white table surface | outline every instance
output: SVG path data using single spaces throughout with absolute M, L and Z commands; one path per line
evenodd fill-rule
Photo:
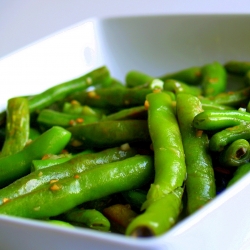
M 91 0 L 87 1 L 81 0 L 0 0 L 0 58 L 5 56 L 25 46 L 66 27 L 70 26 L 87 18 L 92 17 L 108 17 L 115 16 L 138 15 L 156 14 L 197 13 L 250 13 L 250 5 L 248 0 L 160 0 L 146 1 L 148 0 Z

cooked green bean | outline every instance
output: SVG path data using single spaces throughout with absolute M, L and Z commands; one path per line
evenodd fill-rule
M 70 132 L 60 127 L 53 127 L 45 132 L 31 143 L 15 154 L 0 158 L 0 173 L 1 171 L 0 180 L 0 186 L 1 188 L 26 175 L 30 172 L 30 167 L 32 160 L 38 159 L 42 158 L 45 154 L 56 154 L 63 150 L 69 141 L 71 136 Z
M 102 118 L 104 119 L 101 119 L 106 121 L 109 120 L 119 120 L 142 119 L 146 120 L 147 118 L 147 111 L 144 106 L 137 106 L 135 107 L 129 108 L 120 110 L 120 111 L 113 113 Z
M 143 72 L 132 70 L 127 73 L 125 77 L 125 86 L 129 88 L 137 87 L 142 86 L 146 84 L 147 86 L 153 79 L 154 81 L 154 77 L 151 76 Z
M 76 148 L 88 149 L 95 148 L 115 147 L 125 143 L 133 143 L 137 142 L 150 143 L 151 139 L 149 134 L 147 122 L 146 120 L 117 120 L 105 121 L 106 120 L 84 125 L 80 125 L 68 128 L 72 135 L 70 145 Z
M 250 172 L 250 163 L 246 163 L 238 167 L 234 173 L 234 174 L 231 180 L 228 182 L 227 187 L 229 187 L 236 183 L 237 182 L 243 177 Z
M 106 149 L 97 153 L 85 154 L 80 154 L 63 163 L 39 170 L 33 172 L 19 179 L 12 183 L 8 186 L 0 189 L 0 204 L 4 203 L 5 200 L 9 200 L 28 193 L 40 188 L 52 181 L 76 175 L 89 169 L 94 168 L 98 165 L 112 162 L 128 158 L 136 154 L 136 150 L 127 146 L 122 145 L 122 147 L 118 147 L 114 148 Z
M 230 144 L 221 152 L 220 153 L 219 157 L 219 161 L 222 166 L 229 167 L 238 167 L 250 161 L 250 146 L 248 141 L 244 139 L 237 139 Z
M 234 126 L 242 124 L 245 124 L 246 122 L 250 122 L 250 113 L 234 110 L 224 110 L 220 111 L 216 110 L 207 110 L 209 111 L 204 111 L 198 114 L 194 117 L 193 124 L 195 128 L 203 130 L 216 130 Z
M 209 110 L 235 110 L 236 108 L 230 106 L 218 104 L 210 101 L 207 99 L 200 99 L 201 103 L 202 103 L 202 107 L 204 111 Z
M 1 152 L 0 157 L 2 157 L 14 154 L 22 150 L 27 143 L 29 138 L 30 121 L 30 117 L 28 103 L 28 99 L 20 97 L 16 97 L 8 100 L 7 109 L 7 115 L 5 135 L 5 140 Z
M 152 141 L 154 153 L 155 176 L 154 181 L 151 185 L 147 195 L 147 199 L 142 207 L 143 213 L 139 215 L 131 222 L 126 231 L 127 235 L 139 236 L 158 235 L 162 234 L 172 227 L 176 222 L 180 213 L 182 201 L 181 200 L 183 192 L 183 184 L 186 178 L 186 169 L 183 146 L 177 120 L 175 115 L 175 111 L 171 97 L 166 93 L 160 92 L 147 95 L 148 109 L 148 117 L 149 129 Z M 141 231 L 146 232 L 146 235 L 141 235 Z
M 194 117 L 202 113 L 202 106 L 198 98 L 192 95 L 188 94 L 177 94 L 177 115 L 179 123 L 185 155 L 185 159 L 187 170 L 186 190 L 187 194 L 187 213 L 189 214 L 193 213 L 202 207 L 215 197 L 216 191 L 215 181 L 213 168 L 212 159 L 208 151 L 209 141 L 206 132 L 200 133 L 192 126 Z
M 206 97 L 215 96 L 226 91 L 227 80 L 227 76 L 225 68 L 218 62 L 212 62 L 214 63 L 207 64 L 202 67 L 202 81 L 201 79 L 202 95 Z
M 227 72 L 228 72 L 232 74 L 240 75 L 244 76 L 247 72 L 249 69 L 250 71 L 250 62 L 246 61 L 241 61 L 231 60 L 233 61 L 229 61 L 224 65 Z
M 38 111 L 46 107 L 47 107 L 53 103 L 62 99 L 74 92 L 84 89 L 87 89 L 88 87 L 97 85 L 103 83 L 103 84 L 110 80 L 110 74 L 107 68 L 108 67 L 103 66 L 88 73 L 80 77 L 67 82 L 62 83 L 48 89 L 41 93 L 36 95 L 29 99 L 29 108 L 31 113 L 35 111 Z
M 113 87 L 111 88 L 101 88 L 86 92 L 86 90 L 74 93 L 70 96 L 68 101 L 74 100 L 78 101 L 83 105 L 88 105 L 95 108 L 102 108 L 111 110 L 118 110 L 124 108 L 128 108 L 130 107 L 143 105 L 147 94 L 152 92 L 153 90 L 146 88 L 141 89 L 129 88 L 120 88 Z
M 62 111 L 63 112 L 67 114 L 84 115 L 90 116 L 94 116 L 100 118 L 105 114 L 107 113 L 107 110 L 94 108 L 86 105 L 81 105 L 80 102 L 76 101 L 77 100 L 73 100 L 70 102 L 66 102 L 63 104 Z
M 209 147 L 211 151 L 217 151 L 219 152 L 223 150 L 225 146 L 226 146 L 236 140 L 241 139 L 249 140 L 250 138 L 250 123 L 245 123 L 247 124 L 242 124 L 240 125 L 227 128 L 216 133 L 212 136 L 209 142 Z
M 77 209 L 77 208 L 67 212 L 63 215 L 63 219 L 72 223 L 77 223 L 77 225 L 82 225 L 88 228 L 101 231 L 109 231 L 110 229 L 110 223 L 108 219 L 100 212 L 98 210 L 92 209 Z
M 147 191 L 140 189 L 142 190 L 136 189 L 138 190 L 131 190 L 123 192 L 122 195 L 125 199 L 127 203 L 131 205 L 131 207 L 133 207 L 140 210 L 141 207 L 144 202 L 146 201 Z
M 172 79 L 168 79 L 164 82 L 164 87 L 162 88 L 166 91 L 171 91 L 175 93 L 175 94 L 182 93 L 187 93 L 192 94 L 196 96 L 202 95 L 201 94 L 201 89 L 196 86 L 192 86 L 188 85 L 183 82 Z
M 59 215 L 85 202 L 103 197 L 112 194 L 140 187 L 147 184 L 151 179 L 154 173 L 153 162 L 152 157 L 148 156 L 142 156 L 138 155 L 118 162 L 100 165 L 93 169 L 86 172 L 83 172 L 76 176 L 72 176 L 47 185 L 42 188 L 37 190 L 10 200 L 0 206 L 0 214 L 10 215 L 28 218 L 32 218 L 41 219 Z
M 202 103 L 205 102 L 206 102 L 206 100 L 210 101 L 212 103 L 234 107 L 246 106 L 249 100 L 250 96 L 250 87 L 248 87 L 235 91 L 229 91 L 218 94 L 215 96 L 207 98 L 201 96 L 200 98 Z
M 201 80 L 201 67 L 199 67 L 193 66 L 195 67 L 190 67 L 182 70 L 166 74 L 160 77 L 159 78 L 164 81 L 168 79 L 173 79 L 184 82 L 185 83 L 191 85 L 199 85 Z
M 53 126 L 60 126 L 64 128 L 75 126 L 79 124 L 86 124 L 94 122 L 96 122 L 101 119 L 96 116 L 88 115 L 68 114 L 61 112 L 56 111 L 49 109 L 44 109 L 42 110 L 41 110 L 37 118 L 37 122 L 43 127 L 47 129 Z

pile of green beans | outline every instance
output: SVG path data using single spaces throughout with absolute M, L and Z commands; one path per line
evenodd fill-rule
M 0 215 L 17 216 L 68 227 L 83 227 L 88 229 L 122 234 L 132 237 L 146 237 L 162 235 L 183 219 L 199 210 L 221 193 L 239 180 L 250 171 L 250 62 L 230 61 L 224 64 L 216 61 L 204 65 L 192 67 L 158 76 L 152 76 L 147 73 L 132 70 L 127 73 L 123 82 L 116 80 L 105 65 L 70 81 L 59 84 L 33 96 L 19 96 L 9 99 L 5 111 L 0 114 L 1 145 L 0 160 Z M 241 81 L 241 85 L 235 80 L 233 91 L 229 84 L 229 79 L 234 76 Z

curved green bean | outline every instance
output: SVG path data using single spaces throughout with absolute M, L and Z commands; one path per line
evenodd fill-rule
M 244 139 L 239 139 L 234 141 L 230 144 L 221 152 L 220 153 L 219 157 L 219 161 L 222 166 L 229 167 L 238 167 L 245 163 L 249 162 L 250 158 L 250 146 L 248 141 Z
M 70 132 L 60 127 L 53 127 L 45 132 L 31 143 L 25 147 L 20 151 L 16 153 L 6 157 L 0 158 L 0 187 L 2 188 L 5 186 L 26 175 L 30 172 L 30 167 L 32 160 L 36 159 L 40 159 L 46 154 L 57 154 L 63 150 L 70 140 L 71 134 Z
M 208 110 L 200 113 L 195 116 L 193 122 L 193 126 L 198 129 L 205 130 L 214 130 L 223 129 L 229 127 L 236 126 L 241 124 L 245 124 L 246 122 L 250 122 L 250 113 L 236 110 L 219 110 L 221 111 L 215 110 Z
M 212 159 L 208 151 L 209 142 L 208 137 L 206 133 L 198 133 L 195 127 L 192 126 L 193 120 L 197 115 L 201 114 L 202 110 L 202 105 L 197 97 L 189 94 L 177 94 L 177 115 L 179 123 L 185 155 L 185 159 L 187 170 L 186 190 L 187 192 L 187 213 L 191 214 L 198 210 L 206 204 L 216 196 L 216 188 L 213 167 Z
M 245 123 L 247 124 L 243 124 L 236 126 L 227 128 L 216 133 L 211 137 L 209 143 L 209 147 L 211 151 L 218 151 L 218 152 L 222 151 L 225 147 L 226 146 L 236 140 L 241 139 L 249 140 L 250 138 L 250 123 Z
M 155 177 L 147 194 L 147 199 L 142 206 L 143 213 L 139 215 L 131 222 L 126 231 L 126 235 L 138 236 L 148 236 L 148 234 L 144 235 L 141 235 L 141 230 L 148 232 L 151 236 L 163 234 L 165 232 L 176 223 L 181 210 L 183 188 L 183 184 L 186 178 L 186 169 L 183 146 L 177 120 L 175 114 L 175 109 L 173 105 L 171 97 L 166 93 L 160 92 L 147 95 L 148 109 L 148 119 L 149 129 L 152 141 L 154 153 Z

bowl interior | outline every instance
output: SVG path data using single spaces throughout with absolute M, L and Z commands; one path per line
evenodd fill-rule
M 132 69 L 138 69 L 154 76 L 158 76 L 165 73 L 191 66 L 199 66 L 209 62 L 218 61 L 222 63 L 232 59 L 239 60 L 248 60 L 250 51 L 248 44 L 250 38 L 250 34 L 246 31 L 245 27 L 250 20 L 249 16 L 227 15 L 177 15 L 173 16 L 160 16 L 142 17 L 122 18 L 108 19 L 100 21 L 100 42 L 104 60 L 111 69 L 114 76 L 123 81 L 125 73 Z

